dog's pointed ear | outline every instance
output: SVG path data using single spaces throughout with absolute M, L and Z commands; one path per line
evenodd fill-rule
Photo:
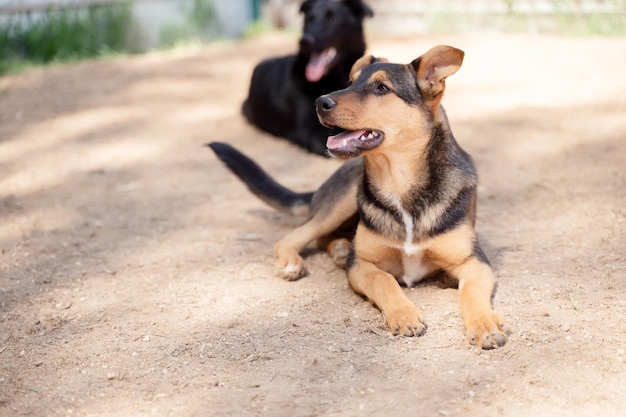
M 376 62 L 388 62 L 387 58 L 377 58 L 371 55 L 367 55 L 360 58 L 354 63 L 350 73 L 349 79 L 352 82 L 358 78 L 363 68 L 372 64 Z
M 416 72 L 418 85 L 424 97 L 428 100 L 440 99 L 442 94 L 445 89 L 445 79 L 456 72 L 461 67 L 465 53 L 461 50 L 450 46 L 441 45 L 433 48 L 418 58 L 414 60 L 411 64 Z
M 305 0 L 301 5 L 299 12 L 304 14 L 308 13 L 311 9 L 316 0 Z
M 366 17 L 372 17 L 374 14 L 372 10 L 361 0 L 342 0 L 342 3 L 348 7 L 354 15 L 356 17 L 361 20 Z

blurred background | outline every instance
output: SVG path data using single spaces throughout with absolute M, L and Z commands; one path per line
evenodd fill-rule
M 382 416 L 616 417 L 626 415 L 626 175 L 626 0 L 366 0 L 376 15 L 364 22 L 369 52 L 405 63 L 434 45 L 447 42 L 466 51 L 463 67 L 449 82 L 444 104 L 460 144 L 473 156 L 480 175 L 478 232 L 500 282 L 493 304 L 514 330 L 507 348 L 477 353 L 463 340 L 456 292 L 427 283 L 405 291 L 427 315 L 429 334 L 419 340 L 390 337 L 382 315 L 350 290 L 344 274 L 324 254 L 306 250 L 312 277 L 291 283 L 275 277 L 271 247 L 300 221 L 271 211 L 234 178 L 203 144 L 213 141 L 227 142 L 248 154 L 288 187 L 302 192 L 316 188 L 341 162 L 306 154 L 285 140 L 277 140 L 248 124 L 240 112 L 254 66 L 264 58 L 294 52 L 301 29 L 300 0 L 0 0 L 0 415 L 13 417 Z
M 135 54 L 157 49 L 171 48 L 182 44 L 210 42 L 221 39 L 238 39 L 277 29 L 300 32 L 301 20 L 298 10 L 301 0 L 1 0 L 0 5 L 0 74 L 13 71 L 26 63 L 42 63 L 116 54 Z M 382 34 L 399 36 L 427 33 L 478 31 L 563 34 L 579 36 L 592 35 L 620 36 L 626 34 L 626 0 L 371 0 L 367 2 L 375 11 L 375 19 L 366 22 L 366 29 L 370 35 Z

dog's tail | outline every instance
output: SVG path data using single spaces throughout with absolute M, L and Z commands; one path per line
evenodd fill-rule
M 213 142 L 206 145 L 214 151 L 217 156 L 248 188 L 252 193 L 267 204 L 279 211 L 296 216 L 308 216 L 310 209 L 310 205 L 314 192 L 298 193 L 290 190 L 279 184 L 272 178 L 259 166 L 249 158 L 228 144 L 219 142 Z

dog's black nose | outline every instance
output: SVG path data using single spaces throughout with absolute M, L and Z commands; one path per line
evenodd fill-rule
M 331 111 L 335 108 L 337 103 L 329 96 L 325 95 L 320 97 L 315 101 L 316 109 L 318 114 L 327 113 Z
M 303 49 L 307 50 L 313 46 L 315 42 L 315 38 L 313 35 L 309 34 L 303 34 L 303 35 L 300 40 L 300 47 Z

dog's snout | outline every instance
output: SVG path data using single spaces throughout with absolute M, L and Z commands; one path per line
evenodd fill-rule
M 304 33 L 306 34 L 303 34 L 300 40 L 300 47 L 306 49 L 310 48 L 314 45 L 315 41 L 315 37 L 313 35 Z
M 317 113 L 320 114 L 327 113 L 331 111 L 335 108 L 337 103 L 330 97 L 330 96 L 326 95 L 320 97 L 315 101 Z

